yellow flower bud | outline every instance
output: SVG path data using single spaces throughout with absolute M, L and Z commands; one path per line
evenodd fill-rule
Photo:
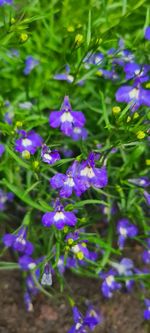
M 67 27 L 67 31 L 70 32 L 74 32 L 75 28 L 74 30 L 74 27 L 71 25 Z
M 131 120 L 131 117 L 129 115 L 127 118 L 127 122 L 128 124 Z
M 26 159 L 30 159 L 30 152 L 26 150 L 25 149 L 22 153 L 22 157 Z
M 10 22 L 12 25 L 16 23 L 16 19 L 15 18 L 11 18 L 11 21 Z
M 137 119 L 139 117 L 139 113 L 137 112 L 135 112 L 133 116 L 133 119 Z
M 100 77 L 104 74 L 99 70 L 99 71 L 96 72 L 96 75 Z
M 69 246 L 66 246 L 65 249 L 67 251 L 69 251 L 70 247 L 69 249 Z
M 121 112 L 121 108 L 119 106 L 115 106 L 112 108 L 112 112 L 115 114 L 117 114 Z
M 70 238 L 67 240 L 69 245 L 72 245 L 73 241 L 74 240 Z
M 80 244 L 84 247 L 87 247 L 86 243 L 84 242 Z
M 150 88 L 150 82 L 147 82 L 146 84 L 146 88 Z
M 26 42 L 28 39 L 28 34 L 26 33 L 21 33 L 20 36 L 20 41 L 22 42 Z
M 146 163 L 147 166 L 150 166 L 150 159 L 146 159 L 145 163 Z
M 138 139 L 143 139 L 145 137 L 145 133 L 144 132 L 140 130 L 140 131 L 137 132 L 136 135 Z
M 39 161 L 34 161 L 33 164 L 34 169 L 37 169 L 39 166 Z
M 15 125 L 17 128 L 20 127 L 22 127 L 23 123 L 21 121 L 17 121 Z
M 84 255 L 80 250 L 76 255 L 79 260 L 83 260 L 84 259 Z
M 66 225 L 63 230 L 65 234 L 66 233 L 68 232 L 68 227 Z
M 81 34 L 77 34 L 75 37 L 75 42 L 78 46 L 79 45 L 83 42 L 83 35 Z

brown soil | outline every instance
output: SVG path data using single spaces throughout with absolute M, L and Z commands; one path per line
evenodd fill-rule
M 71 310 L 64 297 L 62 296 L 51 299 L 46 298 L 44 295 L 39 293 L 34 300 L 34 313 L 27 313 L 24 307 L 23 298 L 23 294 L 21 286 L 21 278 L 19 272 L 15 271 L 6 271 L 1 273 L 0 298 L 0 333 L 67 333 L 72 323 L 72 315 Z M 103 323 L 92 332 L 98 333 L 150 333 L 150 328 L 143 322 L 143 309 L 138 297 L 137 292 L 133 291 L 132 294 L 120 293 L 116 294 L 112 299 L 107 301 L 102 298 L 99 291 L 99 284 L 91 279 L 79 278 L 70 274 L 66 276 L 78 304 L 80 304 L 80 308 L 91 300 L 94 305 L 99 308 L 103 316 Z

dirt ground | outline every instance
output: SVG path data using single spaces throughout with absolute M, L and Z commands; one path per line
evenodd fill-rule
M 39 293 L 34 300 L 34 312 L 30 314 L 26 312 L 23 301 L 23 294 L 21 284 L 21 277 L 19 271 L 2 271 L 1 275 L 0 294 L 0 333 L 67 333 L 72 323 L 72 314 L 69 306 L 62 295 L 58 298 L 48 299 L 45 295 Z M 103 299 L 99 291 L 99 283 L 90 279 L 80 278 L 67 273 L 67 280 L 70 285 L 71 289 L 76 297 L 77 303 L 87 304 L 91 300 L 94 305 L 101 311 L 103 318 L 103 323 L 92 332 L 98 333 L 150 333 L 150 328 L 143 322 L 143 310 L 136 291 L 132 292 L 131 294 L 121 293 L 116 294 L 111 300 L 107 301 Z

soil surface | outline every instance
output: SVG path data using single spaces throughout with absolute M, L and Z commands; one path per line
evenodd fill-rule
M 0 333 L 67 333 L 73 323 L 71 310 L 64 296 L 58 296 L 51 299 L 40 293 L 35 298 L 33 302 L 34 306 L 34 313 L 27 313 L 24 306 L 23 299 L 23 295 L 21 283 L 21 274 L 17 271 L 2 271 L 1 275 L 0 294 Z M 69 284 L 77 302 L 81 310 L 85 304 L 89 304 L 90 301 L 99 309 L 103 317 L 103 323 L 92 332 L 98 333 L 150 333 L 150 327 L 145 324 L 143 320 L 143 312 L 142 303 L 140 303 L 137 291 L 133 291 L 131 294 L 121 293 L 115 294 L 111 300 L 104 300 L 99 291 L 99 283 L 94 280 L 76 277 L 71 274 L 67 274 L 67 281 Z

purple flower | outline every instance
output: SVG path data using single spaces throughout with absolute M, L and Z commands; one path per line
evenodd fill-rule
M 12 247 L 14 250 L 27 255 L 31 255 L 33 251 L 33 246 L 31 242 L 27 241 L 26 236 L 27 238 L 27 229 L 26 227 L 22 227 L 18 232 L 16 235 L 12 234 L 5 234 L 2 239 L 4 244 L 8 247 Z
M 77 141 L 81 139 L 84 140 L 86 140 L 88 133 L 86 129 L 85 128 L 77 127 L 73 127 L 71 136 L 74 141 Z
M 150 107 L 150 90 L 143 89 L 141 86 L 130 86 L 126 85 L 121 87 L 120 87 L 116 93 L 116 100 L 119 102 L 123 102 L 128 103 L 132 102 L 132 110 L 137 110 L 141 105 L 145 105 Z
M 148 238 L 146 242 L 147 244 L 147 249 L 145 249 L 142 255 L 143 262 L 146 264 L 150 264 L 150 237 L 149 240 Z
M 72 308 L 73 312 L 74 324 L 68 333 L 86 333 L 90 331 L 88 329 L 92 330 L 101 322 L 101 318 L 100 314 L 96 311 L 95 310 L 93 306 L 89 306 L 89 307 L 87 310 L 85 317 L 83 316 L 76 306 L 75 306 Z
M 113 292 L 116 290 L 120 289 L 121 288 L 121 284 L 116 281 L 115 282 L 115 277 L 117 273 L 116 272 L 115 270 L 111 269 L 112 270 L 108 270 L 110 271 L 106 273 L 102 273 L 101 272 L 100 277 L 104 279 L 102 283 L 101 290 L 104 296 L 108 298 L 111 298 L 113 296 Z
M 14 197 L 13 193 L 9 192 L 7 192 L 7 193 L 0 189 L 0 211 L 1 211 L 5 210 L 7 201 L 12 202 Z
M 41 284 L 45 286 L 51 286 L 52 284 L 52 277 L 51 268 L 48 262 L 46 265 L 45 263 L 44 272 L 42 276 L 41 283 Z
M 98 73 L 104 77 L 105 79 L 114 80 L 118 80 L 119 78 L 118 74 L 116 73 L 114 69 L 111 70 L 101 69 L 96 73 Z
M 150 299 L 146 299 L 144 300 L 146 308 L 144 311 L 144 319 L 146 320 L 150 320 Z
M 70 68 L 67 64 L 66 68 L 66 72 L 64 73 L 62 73 L 54 75 L 54 78 L 55 80 L 66 81 L 69 83 L 72 83 L 74 81 L 74 77 L 68 73 L 70 73 Z
M 0 158 L 2 156 L 5 150 L 5 148 L 3 144 L 0 144 Z
M 146 200 L 148 206 L 150 206 L 150 194 L 146 191 L 144 191 L 144 196 Z
M 82 112 L 76 111 L 72 111 L 68 96 L 65 96 L 62 106 L 60 111 L 55 111 L 51 112 L 49 120 L 50 124 L 51 127 L 55 128 L 60 127 L 61 131 L 66 135 L 68 136 L 72 136 L 73 128 L 76 127 L 83 127 L 85 123 L 85 118 Z
M 23 256 L 19 258 L 19 264 L 22 270 L 26 271 L 35 269 L 36 267 L 36 262 L 33 258 L 28 255 L 23 255 Z
M 86 57 L 85 57 L 83 61 L 85 64 L 85 68 L 88 69 L 91 67 L 88 65 L 97 65 L 97 66 L 101 64 L 104 58 L 104 55 L 103 54 L 99 52 L 94 54 L 95 53 L 89 52 L 91 53 L 88 53 Z
M 41 153 L 41 157 L 43 161 L 44 162 L 49 164 L 53 164 L 57 161 L 60 160 L 60 156 L 57 150 L 50 151 L 52 150 L 44 144 L 42 147 Z
M 147 74 L 149 70 L 150 69 L 148 65 L 139 65 L 136 63 L 127 63 L 124 68 L 124 70 L 126 74 L 126 80 L 133 79 L 134 77 L 135 81 L 135 82 L 140 83 L 148 81 L 149 77 L 149 75 Z
M 25 61 L 25 67 L 23 71 L 23 72 L 25 75 L 29 75 L 32 70 L 39 64 L 39 61 L 35 59 L 31 56 L 28 56 Z
M 138 178 L 128 179 L 129 182 L 138 186 L 142 187 L 146 187 L 150 186 L 150 179 L 147 177 L 140 177 Z
M 7 124 L 11 125 L 13 120 L 14 114 L 13 112 L 9 111 L 7 112 L 6 112 L 4 116 L 4 120 Z
M 26 309 L 28 312 L 33 312 L 33 306 L 30 294 L 27 290 L 24 294 L 24 301 Z
M 138 231 L 137 227 L 129 222 L 129 220 L 125 219 L 121 219 L 118 223 L 117 227 L 117 231 L 119 235 L 118 242 L 119 248 L 122 249 L 124 248 L 124 244 L 126 239 L 129 238 L 133 238 L 137 235 Z
M 50 183 L 52 187 L 56 189 L 60 189 L 60 197 L 64 197 L 66 198 L 71 196 L 74 189 L 76 195 L 79 196 L 82 194 L 82 190 L 80 182 L 80 178 L 78 176 L 78 163 L 76 160 L 68 170 L 67 169 L 66 175 L 59 173 L 58 173 L 50 179 Z
M 6 4 L 11 5 L 13 2 L 13 0 L 0 0 L 0 6 L 2 6 Z
M 21 138 L 17 139 L 15 143 L 15 150 L 21 153 L 25 151 L 27 151 L 33 154 L 36 152 L 37 148 L 39 148 L 42 144 L 43 140 L 41 136 L 33 131 L 28 132 L 22 131 L 21 134 Z
M 95 162 L 96 156 L 92 151 L 89 155 L 87 160 L 82 162 L 79 168 L 79 175 L 81 183 L 80 185 L 81 189 L 83 192 L 91 186 L 98 187 L 96 188 L 101 188 L 106 186 L 108 181 L 106 168 L 104 167 L 100 168 L 96 168 L 95 166 Z
M 148 26 L 145 31 L 145 39 L 150 40 L 150 26 Z
M 115 268 L 119 275 L 129 276 L 131 275 L 132 277 L 133 273 L 134 265 L 132 260 L 128 258 L 123 258 L 120 262 L 120 263 L 115 262 L 111 262 L 111 266 L 114 268 Z M 133 280 L 128 280 L 128 278 L 125 282 L 126 287 L 128 291 L 130 291 L 132 287 L 134 282 Z
M 18 107 L 24 110 L 30 110 L 33 106 L 33 104 L 29 101 L 25 101 L 27 102 L 22 102 L 18 104 L 20 106 Z
M 87 309 L 86 315 L 84 319 L 84 325 L 88 327 L 91 330 L 93 330 L 97 325 L 101 323 L 102 319 L 99 312 L 95 310 L 93 306 L 91 306 L 93 305 L 89 306 L 88 311 Z
M 64 228 L 65 225 L 67 225 L 71 227 L 74 227 L 77 221 L 77 219 L 74 213 L 66 211 L 65 211 L 63 206 L 60 202 L 59 199 L 57 202 L 56 200 L 55 208 L 54 212 L 48 212 L 43 215 L 42 219 L 42 223 L 45 227 L 49 227 L 52 225 L 53 225 L 58 229 L 60 230 Z

